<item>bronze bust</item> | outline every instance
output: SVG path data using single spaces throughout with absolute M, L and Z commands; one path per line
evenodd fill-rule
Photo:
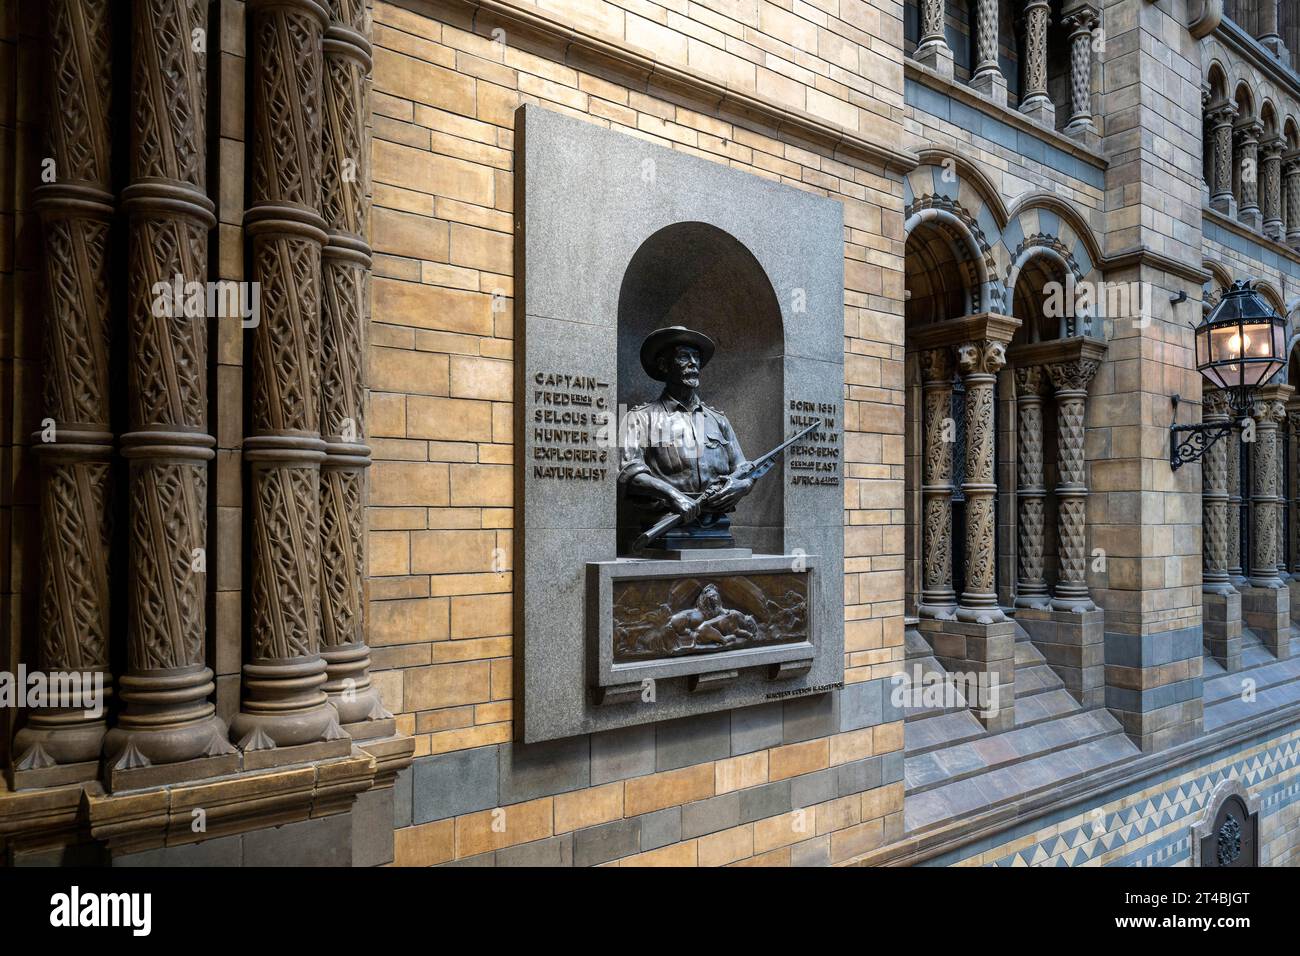
M 732 547 L 729 515 L 753 487 L 754 477 L 730 422 L 723 412 L 704 403 L 699 396 L 700 373 L 714 355 L 715 345 L 708 335 L 679 326 L 657 329 L 646 338 L 640 349 L 641 366 L 650 377 L 665 384 L 658 399 L 630 410 L 621 424 L 619 488 L 625 503 L 644 531 L 669 514 L 678 516 L 678 524 L 659 539 L 667 547 Z

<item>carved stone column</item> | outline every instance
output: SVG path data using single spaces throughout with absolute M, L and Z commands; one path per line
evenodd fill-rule
M 1050 5 L 1048 0 L 1027 0 L 1024 12 L 1024 24 L 1025 87 L 1019 110 L 1051 130 L 1055 127 L 1055 109 L 1047 90 L 1047 37 L 1050 18 Z
M 1265 234 L 1281 242 L 1285 236 L 1285 229 L 1283 225 L 1281 159 L 1286 143 L 1281 137 L 1269 140 L 1262 147 L 1261 173 L 1262 185 L 1262 213 Z
M 1017 454 L 1018 550 L 1018 573 L 1016 607 L 1047 609 L 1050 603 L 1044 568 L 1044 500 L 1046 495 L 1043 470 L 1043 399 L 1046 377 L 1041 366 L 1016 368 L 1018 431 Z
M 920 29 L 921 33 L 914 59 L 948 77 L 953 76 L 953 53 L 947 42 L 945 31 L 945 0 L 920 0 Z
M 1285 585 L 1291 578 L 1287 555 L 1286 524 L 1286 512 L 1288 504 L 1287 470 L 1286 457 L 1290 452 L 1288 406 L 1284 400 L 1282 407 L 1282 417 L 1279 422 L 1276 438 L 1278 452 L 1275 459 L 1277 498 L 1274 510 L 1276 554 L 1275 559 L 1279 577 Z
M 1284 195 L 1285 241 L 1294 248 L 1300 248 L 1300 154 L 1290 153 L 1284 156 Z
M 322 257 L 321 350 L 321 426 L 327 453 L 321 468 L 321 609 L 322 641 L 327 677 L 324 688 L 346 729 L 355 737 L 392 733 L 391 715 L 383 709 L 369 675 L 369 655 L 364 624 L 366 470 L 370 463 L 370 448 L 364 443 L 365 381 L 365 335 L 368 313 L 371 250 L 366 240 L 368 211 L 366 172 L 369 166 L 365 127 L 368 114 L 371 53 L 364 0 L 329 0 L 331 18 L 324 41 L 323 182 L 322 198 L 327 237 Z
M 1283 586 L 1278 576 L 1277 557 L 1278 551 L 1276 509 L 1279 503 L 1278 486 L 1278 427 L 1285 417 L 1285 408 L 1282 402 L 1262 396 L 1252 405 L 1251 414 L 1256 423 L 1256 435 L 1252 450 L 1253 489 L 1251 499 L 1252 543 L 1250 585 L 1259 588 L 1275 588 Z
M 946 346 L 921 352 L 919 357 L 923 378 L 923 524 L 922 557 L 924 583 L 918 610 L 920 616 L 951 619 L 957 606 L 952 577 L 952 494 L 954 431 L 951 421 L 953 381 L 953 365 L 951 349 Z
M 191 36 L 207 27 L 207 4 L 201 0 L 134 0 L 132 22 L 131 183 L 121 194 L 130 219 L 127 269 L 129 432 L 121 436 L 122 454 L 130 463 L 127 672 L 119 681 L 124 710 L 106 742 L 113 787 L 126 787 L 160 775 L 132 773 L 154 764 L 175 764 L 208 756 L 216 761 L 202 770 L 176 769 L 176 777 L 216 774 L 235 766 L 224 723 L 215 716 L 213 672 L 206 664 L 205 560 L 208 468 L 215 442 L 207 427 L 207 366 L 208 316 L 195 313 L 188 297 L 179 297 L 176 285 L 206 282 L 208 231 L 215 225 L 214 204 L 206 194 L 206 53 L 195 51 Z
M 1260 44 L 1277 58 L 1286 59 L 1287 50 L 1279 29 L 1279 0 L 1258 0 L 1258 33 L 1257 38 Z
M 998 59 L 998 0 L 979 0 L 977 8 L 977 64 L 970 85 L 999 104 L 1005 106 L 1007 102 L 1007 82 L 1001 71 Z
M 1227 102 L 1212 108 L 1209 116 L 1212 129 L 1211 147 L 1212 151 L 1211 170 L 1211 206 L 1218 211 L 1235 218 L 1236 214 L 1236 201 L 1233 188 L 1233 132 L 1236 115 L 1236 108 Z
M 36 189 L 36 205 L 42 221 L 45 259 L 44 400 L 42 431 L 33 436 L 40 468 L 40 590 L 36 666 L 44 672 L 68 672 L 103 681 L 104 707 L 112 685 L 109 663 L 111 457 L 109 235 L 112 217 L 110 103 L 111 77 L 111 3 L 107 0 L 54 0 L 49 5 L 49 49 L 47 154 L 54 179 Z M 87 705 L 32 709 L 14 742 L 16 788 L 48 786 L 96 778 L 107 714 L 93 715 Z
M 1058 417 L 1058 483 L 1057 487 L 1059 575 L 1051 606 L 1057 610 L 1082 612 L 1096 610 L 1086 583 L 1087 555 L 1086 499 L 1088 494 L 1084 461 L 1085 421 L 1087 389 L 1100 364 L 1100 358 L 1082 357 L 1074 361 L 1049 365 L 1048 372 L 1054 385 Z
M 1229 576 L 1229 542 L 1228 441 L 1226 437 L 1214 443 L 1203 456 L 1203 589 L 1206 593 L 1225 594 L 1234 591 Z M 1228 422 L 1231 416 L 1231 403 L 1229 394 L 1219 390 L 1205 392 L 1203 407 L 1203 424 L 1218 425 Z
M 1063 23 L 1072 30 L 1069 37 L 1071 64 L 1071 116 L 1065 131 L 1067 135 L 1078 136 L 1096 132 L 1092 116 L 1091 96 L 1092 92 L 1092 33 L 1099 21 L 1097 12 L 1088 6 L 1070 11 Z
M 1229 672 L 1240 668 L 1242 619 L 1242 595 L 1232 586 L 1229 569 L 1230 511 L 1228 479 L 1237 462 L 1229 460 L 1229 437 L 1225 436 L 1210 446 L 1203 456 L 1203 592 L 1202 599 L 1204 648 Z M 1233 412 L 1230 394 L 1219 390 L 1205 391 L 1203 406 L 1203 423 L 1210 425 L 1220 425 L 1229 421 Z M 1239 433 L 1234 429 L 1229 435 L 1234 436 Z
M 1256 230 L 1262 229 L 1262 216 L 1259 204 L 1259 174 L 1258 147 L 1262 126 L 1256 121 L 1248 120 L 1236 127 L 1238 144 L 1237 153 L 1237 166 L 1239 171 L 1240 189 L 1240 197 L 1238 219 Z
M 1259 389 L 1251 410 L 1255 423 L 1255 439 L 1252 449 L 1252 495 L 1251 499 L 1252 545 L 1250 586 L 1243 594 L 1243 608 L 1246 624 L 1254 629 L 1279 658 L 1289 656 L 1290 634 L 1290 592 L 1278 573 L 1278 511 L 1281 505 L 1278 483 L 1279 425 L 1285 418 L 1285 402 L 1293 390 L 1289 385 L 1269 385 Z
M 255 121 L 250 149 L 251 203 L 244 220 L 252 246 L 252 272 L 261 289 L 261 321 L 253 333 L 250 433 L 244 440 L 244 457 L 250 466 L 251 551 L 249 656 L 245 663 L 243 706 L 231 729 L 245 753 L 346 739 L 325 693 L 326 662 L 321 655 L 321 468 L 326 446 L 320 435 L 321 251 L 327 235 L 321 214 L 323 33 L 328 12 L 313 0 L 253 0 L 249 32 Z
M 1242 444 L 1240 431 L 1234 430 L 1225 438 L 1227 465 L 1227 490 L 1228 498 L 1227 521 L 1227 572 L 1234 587 L 1240 588 L 1246 584 L 1241 546 L 1243 493 L 1242 480 Z
M 962 486 L 966 499 L 966 558 L 965 589 L 961 595 L 956 613 L 959 620 L 982 624 L 995 623 L 1006 619 L 997 602 L 995 575 L 995 519 L 994 444 L 996 428 L 995 411 L 995 386 L 997 374 L 1006 363 L 1005 342 L 983 338 L 964 343 L 957 348 L 957 363 L 965 384 L 966 479 Z

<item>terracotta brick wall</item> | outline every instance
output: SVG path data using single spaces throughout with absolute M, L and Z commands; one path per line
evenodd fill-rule
M 790 862 L 793 858 L 846 859 L 901 831 L 901 720 L 876 717 L 873 725 L 791 741 L 792 709 L 784 715 L 785 732 L 763 746 L 667 769 L 662 760 L 613 782 L 564 787 L 568 791 L 506 804 L 508 828 L 493 830 L 496 793 L 479 810 L 447 816 L 422 804 L 422 759 L 463 752 L 474 766 L 485 766 L 511 738 L 511 435 L 513 111 L 523 102 L 581 115 L 592 122 L 844 201 L 846 226 L 846 683 L 882 682 L 902 655 L 902 189 L 896 173 L 783 140 L 759 121 L 739 126 L 685 95 L 649 95 L 567 62 L 562 43 L 519 34 L 481 15 L 474 30 L 459 4 L 376 3 L 373 164 L 375 273 L 370 337 L 371 442 L 370 631 L 376 681 L 404 731 L 416 735 L 415 812 L 397 835 L 396 863 L 423 865 L 472 858 L 509 846 L 556 847 L 559 834 L 626 821 L 653 815 L 790 780 L 811 799 L 830 793 L 811 784 L 836 779 L 833 797 L 753 819 L 643 852 L 644 836 L 617 855 L 629 862 Z M 660 60 L 844 127 L 874 141 L 896 144 L 902 103 L 901 5 L 884 0 L 815 6 L 714 0 L 702 6 L 552 2 L 531 9 L 621 45 L 652 47 Z M 898 781 L 852 791 L 853 769 L 886 758 Z

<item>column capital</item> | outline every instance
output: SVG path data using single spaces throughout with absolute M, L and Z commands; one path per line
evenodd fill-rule
M 961 343 L 956 350 L 957 367 L 963 376 L 978 374 L 996 375 L 1006 364 L 1006 343 L 994 339 L 979 339 Z
M 918 358 L 924 382 L 945 382 L 950 381 L 953 375 L 954 364 L 952 351 L 949 346 L 941 346 L 920 351 Z
M 1102 361 L 1108 349 L 1107 343 L 1102 340 L 1086 336 L 1075 336 L 1068 338 L 1016 346 L 1009 351 L 1009 359 L 1015 366 L 1040 365 L 1056 389 L 1072 388 L 1086 390 Z M 1078 385 L 1062 384 L 1066 382 L 1082 382 Z
M 1208 115 L 1215 126 L 1226 125 L 1233 125 L 1237 117 L 1238 111 L 1233 103 L 1226 101 L 1219 101 L 1208 106 Z
M 1234 128 L 1237 135 L 1244 144 L 1257 144 L 1259 139 L 1263 132 L 1263 124 L 1256 119 L 1248 117 L 1238 118 Z
M 1039 365 L 1032 365 L 1024 366 L 1018 365 L 1014 370 L 1018 396 L 1023 395 L 1043 396 L 1047 390 L 1047 375 L 1045 369 Z
M 1100 22 L 1100 14 L 1098 8 L 1091 4 L 1083 3 L 1068 8 L 1063 11 L 1061 22 L 1064 25 L 1073 27 L 1075 32 L 1083 30 L 1090 31 L 1098 26 Z
M 1202 420 L 1213 418 L 1226 419 L 1232 416 L 1233 402 L 1228 392 L 1220 389 L 1207 390 L 1203 395 L 1202 406 Z
M 985 312 L 919 326 L 910 333 L 913 347 L 919 350 L 933 349 L 942 346 L 955 348 L 967 342 L 988 340 L 1009 344 L 1021 323 L 1018 318 L 993 312 Z
M 1280 158 L 1287 149 L 1287 145 L 1285 139 L 1280 136 L 1274 136 L 1261 144 L 1261 150 L 1264 154 L 1266 159 Z

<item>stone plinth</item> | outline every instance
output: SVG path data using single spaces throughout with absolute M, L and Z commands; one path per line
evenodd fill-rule
M 996 623 L 981 624 L 950 620 L 921 620 L 917 627 L 932 647 L 935 656 L 948 672 L 961 682 L 959 686 L 966 688 L 973 681 L 980 691 L 976 699 L 966 698 L 971 711 L 989 732 L 999 732 L 1014 728 L 1015 626 L 1013 621 L 1004 619 Z
M 1060 677 L 1069 692 L 1086 708 L 1102 706 L 1105 701 L 1105 660 L 1104 611 L 1098 610 L 1078 612 L 1023 608 L 1017 611 L 1016 618 L 1054 672 Z
M 1290 589 L 1286 586 L 1273 588 L 1248 586 L 1242 589 L 1242 615 L 1245 625 L 1255 631 L 1279 660 L 1289 657 L 1291 632 Z
M 1240 669 L 1243 619 L 1242 608 L 1242 595 L 1234 590 L 1223 593 L 1204 593 L 1203 598 L 1203 630 L 1205 650 L 1229 672 Z

